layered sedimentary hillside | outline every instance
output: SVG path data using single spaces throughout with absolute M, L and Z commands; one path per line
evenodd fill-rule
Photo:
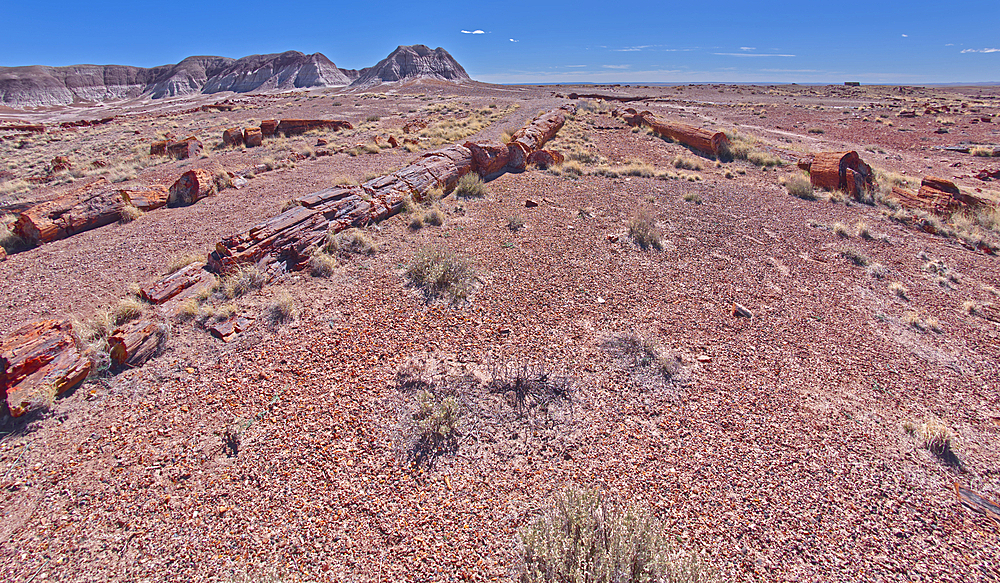
M 0 103 L 14 107 L 62 105 L 78 102 L 97 102 L 139 97 L 145 95 L 156 98 L 228 91 L 242 92 L 303 87 L 345 86 L 352 81 L 326 57 L 319 53 L 308 55 L 293 50 L 279 54 L 254 55 L 235 60 L 227 57 L 209 56 L 191 56 L 176 64 L 149 68 L 116 65 L 76 65 L 64 67 L 35 66 L 0 68 Z
M 366 87 L 386 82 L 394 82 L 420 78 L 427 78 L 460 82 L 472 80 L 464 69 L 444 48 L 431 49 L 424 45 L 413 45 L 411 46 L 400 46 L 378 64 L 366 71 L 351 83 L 351 87 Z

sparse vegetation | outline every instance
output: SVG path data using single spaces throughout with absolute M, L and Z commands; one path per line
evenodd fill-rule
M 128 297 L 121 300 L 110 312 L 111 322 L 115 328 L 125 323 L 138 318 L 142 315 L 144 306 L 142 302 L 133 297 Z
M 952 431 L 938 419 L 923 422 L 906 421 L 903 425 L 905 432 L 914 439 L 922 447 L 941 459 L 950 466 L 960 467 L 961 463 L 957 456 L 952 450 L 954 437 Z
M 675 168 L 699 171 L 704 169 L 702 163 L 695 159 L 683 156 L 678 156 L 673 159 L 672 164 Z
M 670 538 L 664 525 L 645 507 L 625 504 L 602 494 L 598 491 L 571 487 L 556 497 L 553 506 L 519 532 L 522 567 L 519 579 L 520 583 L 559 583 L 563 582 L 618 583 L 665 581 L 677 583 L 699 583 L 711 580 L 712 576 L 696 555 L 677 551 L 670 542 Z
M 813 201 L 817 199 L 810 180 L 808 177 L 801 174 L 788 176 L 783 178 L 784 185 L 789 194 L 798 198 L 805 200 Z
M 123 206 L 121 210 L 119 222 L 123 224 L 129 223 L 139 218 L 143 215 L 143 212 L 135 206 L 129 204 Z
M 334 273 L 337 266 L 336 258 L 332 255 L 321 250 L 318 250 L 310 255 L 308 266 L 311 276 L 325 278 L 329 277 Z
M 849 227 L 845 224 L 839 221 L 832 224 L 832 231 L 837 235 L 842 238 L 851 238 L 851 233 Z
M 840 255 L 852 263 L 857 266 L 867 266 L 870 262 L 869 257 L 859 250 L 853 247 L 845 247 L 840 250 Z
M 415 396 L 416 404 L 404 421 L 402 451 L 404 458 L 414 469 L 431 468 L 439 457 L 457 450 L 465 411 L 459 399 L 454 395 L 437 395 L 429 388 L 417 391 Z
M 662 250 L 662 236 L 656 224 L 655 217 L 647 211 L 641 211 L 632 218 L 629 224 L 628 235 L 637 245 L 644 250 L 651 249 Z
M 267 282 L 267 275 L 254 265 L 248 265 L 239 268 L 216 282 L 212 290 L 219 293 L 226 298 L 233 299 L 242 296 L 252 291 L 261 289 Z
M 191 264 L 203 261 L 204 260 L 204 256 L 193 253 L 176 257 L 170 261 L 164 274 L 171 274 Z
M 349 228 L 332 237 L 328 235 L 327 240 L 327 249 L 335 243 L 335 251 L 338 250 L 343 253 L 355 255 L 372 255 L 378 252 L 379 248 L 368 233 L 360 229 L 354 228 Z
M 454 303 L 466 299 L 471 292 L 474 284 L 475 278 L 474 272 L 467 262 L 457 257 L 449 251 L 432 247 L 420 249 L 406 270 L 406 276 L 411 284 L 422 289 L 429 300 L 448 296 Z
M 824 134 L 825 130 L 821 128 L 809 128 L 806 133 L 813 134 Z
M 0 245 L 8 255 L 16 253 L 26 248 L 27 244 L 24 240 L 13 232 L 13 224 L 16 219 L 13 215 L 6 215 L 0 219 Z
M 982 146 L 978 146 L 970 148 L 969 153 L 974 156 L 979 157 L 991 157 L 995 155 L 995 151 L 992 147 Z
M 482 180 L 477 173 L 472 172 L 465 175 L 460 179 L 455 189 L 454 193 L 456 197 L 467 198 L 482 198 L 486 196 L 487 192 L 486 188 Z
M 507 218 L 507 227 L 511 232 L 516 232 L 524 228 L 525 223 L 524 219 L 518 215 L 513 215 Z
M 285 290 L 279 290 L 272 301 L 266 306 L 265 311 L 266 319 L 269 325 L 273 328 L 291 322 L 295 316 L 295 302 L 293 297 Z
M 906 286 L 899 282 L 891 282 L 887 287 L 889 292 L 904 300 L 909 300 L 907 295 L 909 291 Z
M 703 203 L 701 196 L 697 193 L 689 192 L 684 195 L 683 199 L 687 202 L 691 202 L 699 205 Z

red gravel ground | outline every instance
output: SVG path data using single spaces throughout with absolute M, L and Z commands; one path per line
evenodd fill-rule
M 442 199 L 445 223 L 413 231 L 405 215 L 369 229 L 379 253 L 345 258 L 329 280 L 295 273 L 235 302 L 258 323 L 234 342 L 223 344 L 192 323 L 174 322 L 168 351 L 140 368 L 96 378 L 57 400 L 49 413 L 3 423 L 0 449 L 0 570 L 9 581 L 238 581 L 269 577 L 290 581 L 510 580 L 518 572 L 518 532 L 570 484 L 592 486 L 652 508 L 682 549 L 701 553 L 718 581 L 991 581 L 1000 579 L 1000 525 L 958 503 L 954 483 L 1000 501 L 1000 326 L 962 305 L 1000 303 L 998 259 L 888 220 L 883 207 L 794 199 L 779 184 L 779 171 L 702 159 L 697 180 L 563 175 L 535 169 L 494 179 L 483 199 Z M 642 88 L 445 86 L 430 84 L 403 88 L 383 99 L 331 92 L 245 98 L 257 109 L 176 115 L 177 123 L 222 128 L 211 116 L 240 120 L 309 116 L 379 121 L 351 136 L 327 135 L 334 146 L 349 147 L 421 115 L 433 103 L 521 106 L 474 137 L 495 138 L 576 91 L 652 97 L 632 106 L 672 118 L 740 131 L 789 162 L 809 151 L 851 147 L 875 166 L 916 177 L 932 173 L 987 192 L 992 184 L 960 177 L 990 160 L 931 148 L 960 142 L 997 143 L 996 124 L 970 121 L 997 114 L 996 93 L 984 88 L 933 89 L 715 86 Z M 397 149 L 353 157 L 343 152 L 256 176 L 249 185 L 180 209 L 167 209 L 13 255 L 0 265 L 0 333 L 27 322 L 72 313 L 85 317 L 125 296 L 128 284 L 155 281 L 173 256 L 210 250 L 216 241 L 277 213 L 286 200 L 349 178 L 392 171 L 417 156 Z M 396 378 L 413 367 L 457 392 L 465 410 L 457 450 L 417 469 L 402 456 L 416 395 Z M 583 108 L 549 146 L 558 151 L 585 133 L 590 148 L 613 162 L 640 161 L 673 172 L 672 159 L 691 152 Z M 417 251 L 427 245 L 452 250 L 474 268 L 478 281 L 467 303 L 427 302 L 403 274 Z M 516 415 L 509 401 L 486 388 L 496 365 L 531 365 L 571 379 L 571 398 Z M 666 380 L 623 358 L 614 341 L 637 333 L 680 360 L 680 372 Z M 130 147 L 155 138 L 155 120 L 135 103 L 111 135 Z M 934 455 L 903 427 L 938 420 L 951 431 L 953 459 Z M 643 251 L 628 238 L 628 224 L 641 209 L 655 216 L 664 249 Z M 956 107 L 948 134 L 937 134 L 936 114 L 899 119 L 894 112 L 930 102 Z M 297 316 L 290 324 L 267 326 L 264 311 L 281 290 L 292 295 Z M 261 155 L 229 149 L 194 164 L 220 162 L 233 171 L 253 164 Z M 166 181 L 185 165 L 174 161 L 140 173 L 135 182 Z M 881 279 L 843 257 L 849 246 L 885 268 Z M 947 266 L 950 280 L 927 270 L 931 260 Z M 754 313 L 750 319 L 732 316 L 734 300 Z M 51 119 L 60 112 L 28 112 L 17 119 Z M 854 234 L 860 221 L 875 235 L 870 241 Z M 892 281 L 906 285 L 905 299 L 887 289 Z M 839 222 L 849 227 L 846 239 L 829 227 Z M 510 217 L 523 218 L 524 229 L 509 230 Z

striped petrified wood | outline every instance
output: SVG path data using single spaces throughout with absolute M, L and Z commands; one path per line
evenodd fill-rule
M 4 399 L 12 416 L 17 417 L 36 408 L 44 407 L 48 400 L 74 387 L 86 379 L 93 367 L 92 362 L 79 352 L 73 336 L 71 323 L 63 320 L 46 320 L 25 325 L 11 333 L 0 342 L 0 398 Z
M 808 168 L 812 186 L 830 191 L 843 191 L 857 198 L 863 192 L 870 192 L 874 187 L 874 174 L 870 166 L 864 162 L 856 151 L 844 152 L 822 152 L 814 154 Z
M 508 145 L 509 155 L 508 168 L 515 170 L 522 170 L 526 167 L 528 159 L 531 153 L 543 147 L 545 143 L 554 137 L 565 123 L 565 113 L 573 111 L 572 106 L 562 106 L 564 107 L 545 112 L 537 116 L 523 128 L 514 133 Z
M 728 137 L 722 132 L 701 128 L 687 124 L 657 117 L 649 111 L 638 112 L 633 108 L 618 108 L 612 112 L 613 116 L 620 117 L 628 124 L 635 127 L 643 125 L 647 125 L 657 134 L 674 140 L 693 149 L 715 156 L 723 155 L 730 145 Z

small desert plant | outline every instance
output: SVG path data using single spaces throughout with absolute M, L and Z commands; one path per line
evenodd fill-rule
M 424 389 L 417 392 L 415 407 L 404 422 L 405 442 L 403 446 L 403 457 L 415 468 L 432 467 L 438 457 L 457 450 L 461 426 L 465 411 L 457 396 L 436 395 L 432 391 Z
M 331 276 L 334 272 L 337 266 L 336 258 L 332 255 L 317 249 L 310 257 L 308 264 L 309 271 L 312 276 L 326 278 Z
M 507 218 L 507 227 L 511 232 L 516 232 L 524 228 L 525 223 L 524 219 L 518 215 L 513 215 Z
M 463 176 L 459 181 L 454 193 L 456 197 L 471 198 L 481 198 L 486 196 L 487 192 L 484 183 L 477 173 L 470 173 Z
M 870 262 L 869 257 L 859 250 L 853 247 L 845 247 L 840 250 L 840 255 L 855 265 L 860 266 L 867 266 Z
M 128 204 L 123 206 L 120 212 L 119 223 L 122 224 L 127 224 L 141 217 L 144 213 L 139 209 L 131 204 Z
M 425 224 L 433 226 L 442 226 L 445 218 L 443 213 L 438 207 L 433 207 L 423 214 L 423 220 Z
M 380 120 L 380 116 L 376 115 L 370 115 L 365 118 L 366 123 L 367 122 L 377 122 Z
M 697 193 L 693 193 L 689 192 L 684 195 L 683 199 L 688 202 L 692 202 L 699 205 L 703 203 L 701 196 Z
M 12 231 L 11 226 L 12 220 L 8 221 L 8 216 L 0 220 L 0 245 L 7 254 L 12 254 L 20 251 L 27 247 L 26 242 Z
M 832 231 L 837 235 L 843 238 L 851 238 L 851 233 L 849 227 L 845 224 L 841 222 L 835 222 L 832 226 Z
M 871 263 L 868 267 L 868 272 L 870 276 L 876 279 L 882 279 L 886 276 L 887 272 L 886 268 L 882 264 L 878 263 Z
M 173 258 L 168 265 L 165 274 L 171 274 L 191 264 L 199 262 L 203 260 L 203 256 L 202 255 L 191 253 L 193 254 L 187 254 Z
M 697 583 L 711 580 L 712 576 L 696 555 L 679 552 L 672 546 L 667 529 L 647 508 L 625 504 L 593 490 L 571 487 L 556 497 L 553 506 L 519 532 L 522 567 L 519 579 L 520 583 L 578 582 L 583 583 L 621 583 L 665 581 L 680 583 Z
M 976 302 L 972 300 L 967 300 L 962 303 L 961 308 L 961 312 L 971 315 L 979 315 L 982 310 L 982 306 Z
M 121 300 L 110 312 L 111 317 L 111 321 L 115 327 L 120 326 L 125 323 L 138 318 L 142 315 L 143 305 L 139 300 L 133 297 L 129 297 Z
M 465 299 L 471 291 L 475 278 L 472 268 L 463 260 L 455 256 L 451 252 L 435 248 L 425 248 L 418 251 L 406 271 L 406 276 L 412 285 L 422 288 L 426 296 L 430 299 L 448 296 L 455 302 Z
M 647 369 L 657 372 L 666 380 L 672 379 L 680 370 L 680 362 L 678 358 L 668 352 L 651 338 L 635 334 L 625 334 L 606 343 L 606 347 L 624 359 L 624 363 L 629 370 Z
M 372 239 L 370 235 L 361 229 L 353 228 L 342 231 L 336 235 L 335 240 L 338 248 L 342 253 L 361 255 L 373 255 L 379 251 L 379 247 Z
M 199 317 L 201 311 L 199 302 L 193 298 L 188 298 L 179 305 L 175 315 L 181 322 L 185 322 L 193 320 Z
M 991 157 L 995 155 L 995 152 L 993 148 L 985 146 L 975 146 L 977 147 L 972 147 L 969 151 L 970 154 L 977 157 Z
M 812 185 L 809 178 L 800 174 L 785 177 L 784 184 L 789 194 L 798 198 L 805 200 L 816 200 Z
M 950 429 L 937 419 L 921 423 L 906 421 L 903 425 L 904 430 L 924 448 L 940 458 L 946 463 L 955 467 L 960 467 L 961 463 L 957 456 L 952 449 L 954 437 Z
M 219 292 L 225 297 L 231 299 L 242 296 L 252 291 L 260 289 L 267 283 L 267 275 L 257 267 L 253 265 L 248 265 L 239 268 L 217 281 L 213 291 Z
M 628 234 L 638 246 L 645 250 L 651 248 L 658 250 L 662 250 L 662 237 L 660 232 L 656 225 L 655 217 L 647 211 L 641 211 L 632 218 L 629 224 Z
M 682 156 L 678 156 L 673 159 L 672 164 L 675 168 L 693 170 L 698 171 L 703 170 L 704 166 L 697 160 Z
M 280 212 L 283 213 L 291 209 L 301 206 L 301 204 L 299 201 L 292 199 L 288 199 L 283 205 Z
M 267 305 L 265 310 L 267 323 L 273 328 L 292 321 L 295 316 L 295 303 L 293 298 L 286 290 L 280 290 L 275 296 L 274 300 Z
M 824 134 L 825 130 L 821 128 L 809 128 L 806 133 L 813 134 Z
M 855 224 L 855 229 L 859 237 L 865 240 L 873 240 L 874 238 L 868 225 L 862 221 L 860 221 Z
M 424 227 L 424 218 L 420 215 L 414 215 L 411 219 L 409 225 L 408 225 L 411 230 L 418 230 Z
M 891 293 L 904 300 L 908 300 L 908 288 L 900 282 L 891 282 L 887 288 Z

